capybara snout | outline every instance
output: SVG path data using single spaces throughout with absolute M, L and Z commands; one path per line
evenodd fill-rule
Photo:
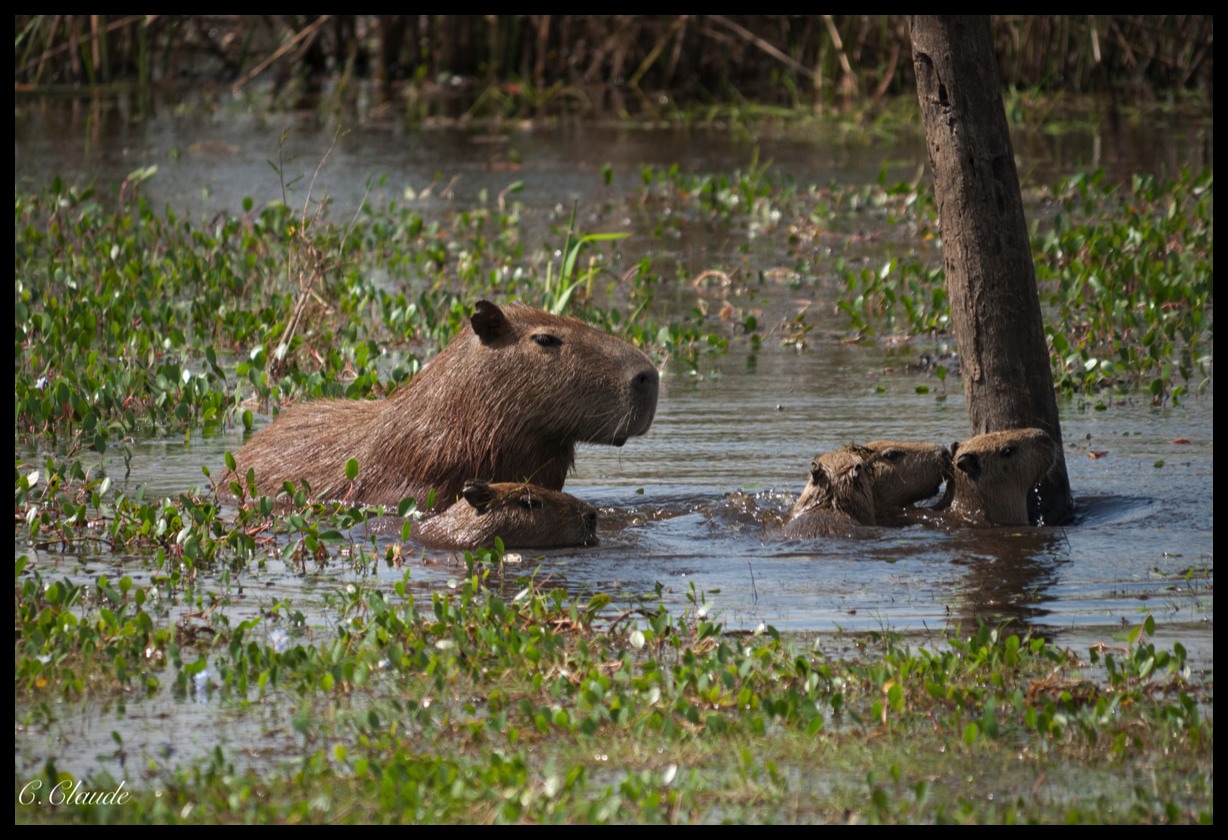
M 632 403 L 639 408 L 628 419 L 628 433 L 620 439 L 616 436 L 614 443 L 619 446 L 623 445 L 628 437 L 641 435 L 647 432 L 654 418 L 659 391 L 659 371 L 651 365 L 634 374 L 631 384 Z

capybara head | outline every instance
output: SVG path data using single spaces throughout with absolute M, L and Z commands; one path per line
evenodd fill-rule
M 944 481 L 949 479 L 952 469 L 950 452 L 940 445 L 921 441 L 904 441 L 876 440 L 865 444 L 866 448 L 874 451 L 879 456 L 870 461 L 871 481 L 874 495 L 876 517 L 881 520 L 896 516 L 905 508 L 936 495 Z
M 491 482 L 530 482 L 549 489 L 561 489 L 574 460 L 576 442 L 622 445 L 631 437 L 647 433 L 655 414 L 659 385 L 658 371 L 646 355 L 623 340 L 581 322 L 520 304 L 497 305 L 479 300 L 467 326 L 407 384 L 383 401 L 317 400 L 287 410 L 236 454 L 240 476 L 253 468 L 259 490 L 276 493 L 285 481 L 308 481 L 314 497 L 393 505 L 411 495 L 424 510 L 429 492 L 435 492 L 434 510 L 444 509 L 459 497 L 466 480 L 478 475 Z M 357 458 L 360 473 L 352 483 L 346 479 L 344 467 L 349 458 Z
M 479 301 L 469 327 L 458 338 L 470 351 L 451 359 L 453 370 L 462 369 L 471 374 L 478 387 L 478 405 L 515 410 L 522 419 L 519 424 L 527 436 L 622 446 L 631 437 L 647 433 L 655 414 L 659 384 L 658 371 L 646 355 L 624 341 L 578 321 L 514 303 L 501 309 L 488 301 Z
M 951 515 L 970 523 L 980 525 L 1029 525 L 1028 494 L 1053 467 L 1059 455 L 1058 446 L 1044 430 L 1028 428 L 982 434 L 962 443 L 953 444 L 950 450 L 954 464 L 953 482 L 954 488 L 949 505 Z
M 791 521 L 811 510 L 835 511 L 848 515 L 861 524 L 875 525 L 875 505 L 872 470 L 873 463 L 878 457 L 878 453 L 866 447 L 852 444 L 817 455 L 812 461 L 809 480 L 787 518 Z
M 416 525 L 413 532 L 413 539 L 429 547 L 463 550 L 494 546 L 496 536 L 502 540 L 505 548 L 547 548 L 596 545 L 597 509 L 572 495 L 524 483 L 488 483 L 477 478 L 466 482 L 462 491 L 463 499 L 439 514 Z

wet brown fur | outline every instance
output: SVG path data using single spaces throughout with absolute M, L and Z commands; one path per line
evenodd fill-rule
M 443 512 L 414 526 L 412 539 L 429 547 L 458 550 L 492 547 L 497 536 L 507 549 L 548 548 L 596 545 L 597 509 L 572 495 L 529 484 L 508 482 L 491 484 L 475 479 L 465 483 L 462 493 L 463 499 Z
M 875 525 L 875 503 L 872 472 L 872 464 L 879 454 L 865 446 L 850 445 L 815 456 L 811 466 L 811 478 L 787 518 L 781 535 L 791 539 L 850 535 L 860 525 Z
M 826 508 L 841 512 L 863 525 L 873 525 L 900 518 L 913 504 L 936 495 L 952 469 L 949 452 L 940 445 L 918 441 L 876 440 L 862 446 L 853 444 L 819 456 L 812 462 L 811 477 L 789 515 L 790 520 L 811 509 Z M 860 459 L 864 475 L 852 475 L 850 459 Z M 867 507 L 864 498 L 866 484 L 872 496 L 872 503 Z M 816 473 L 817 466 L 825 467 Z
M 405 386 L 381 401 L 317 400 L 291 407 L 235 455 L 240 477 L 253 468 L 260 492 L 275 494 L 285 481 L 308 481 L 314 498 L 342 498 L 357 502 L 392 505 L 412 496 L 424 510 L 429 492 L 435 490 L 434 510 L 443 510 L 459 498 L 466 481 L 476 476 L 491 482 L 528 482 L 559 491 L 573 463 L 577 441 L 621 445 L 630 437 L 645 434 L 654 418 L 659 386 L 658 372 L 646 355 L 623 340 L 576 320 L 515 303 L 501 307 L 479 300 L 467 326 Z M 345 479 L 344 464 L 356 457 L 360 472 L 352 484 Z
M 879 456 L 871 460 L 871 482 L 874 492 L 876 520 L 879 524 L 898 517 L 918 503 L 937 495 L 944 481 L 949 479 L 952 469 L 950 452 L 940 445 L 921 441 L 875 440 L 864 445 Z
M 1058 446 L 1047 433 L 1040 429 L 1031 428 L 988 433 L 977 436 L 966 442 L 953 444 L 950 448 L 954 469 L 947 493 L 940 507 L 946 508 L 950 517 L 971 525 L 1029 525 L 1028 495 L 1056 463 L 1059 452 Z

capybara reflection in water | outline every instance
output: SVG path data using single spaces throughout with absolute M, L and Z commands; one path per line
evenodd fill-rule
M 954 443 L 950 449 L 954 467 L 953 476 L 942 504 L 951 518 L 973 525 L 1029 525 L 1028 495 L 1053 467 L 1059 455 L 1058 446 L 1044 430 L 1028 428 L 982 434 L 962 443 Z
M 439 514 L 414 525 L 411 538 L 429 547 L 457 550 L 493 547 L 497 536 L 508 549 L 572 547 L 596 544 L 597 509 L 569 494 L 530 484 L 509 482 L 492 484 L 476 479 L 465 483 L 462 492 L 463 499 Z
M 466 481 L 476 476 L 490 482 L 532 482 L 548 489 L 560 490 L 573 463 L 577 442 L 623 445 L 628 438 L 648 432 L 655 414 L 659 385 L 658 371 L 646 355 L 623 340 L 576 320 L 515 303 L 501 306 L 479 300 L 467 326 L 407 384 L 385 400 L 315 400 L 289 408 L 236 454 L 239 477 L 252 468 L 260 492 L 275 494 L 285 481 L 307 481 L 315 498 L 393 505 L 410 496 L 425 510 L 429 491 L 435 491 L 434 510 L 443 510 L 457 500 Z M 351 457 L 357 459 L 360 471 L 352 484 L 346 479 L 344 466 Z

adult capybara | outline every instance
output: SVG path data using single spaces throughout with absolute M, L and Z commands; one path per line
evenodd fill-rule
M 782 536 L 789 539 L 799 539 L 852 535 L 858 526 L 875 524 L 875 503 L 871 469 L 872 462 L 879 457 L 875 451 L 863 446 L 849 445 L 817 455 L 812 461 L 810 479 L 788 516 L 782 530 Z
M 277 493 L 285 481 L 309 483 L 313 497 L 392 505 L 411 496 L 426 510 L 428 493 L 435 491 L 434 510 L 442 510 L 457 500 L 467 480 L 476 476 L 491 482 L 532 482 L 548 489 L 561 490 L 579 442 L 620 445 L 650 429 L 658 399 L 659 375 L 649 357 L 626 342 L 573 318 L 558 316 L 520 304 L 497 305 L 484 300 L 478 302 L 467 326 L 411 380 L 385 401 L 315 400 L 291 407 L 238 452 L 236 459 L 240 477 L 253 469 L 258 489 L 267 494 Z M 343 469 L 349 458 L 358 459 L 359 473 L 351 484 Z
M 496 536 L 501 539 L 505 548 L 548 548 L 596 545 L 597 509 L 569 494 L 526 483 L 505 482 L 490 484 L 477 478 L 465 483 L 462 492 L 463 499 L 439 514 L 416 524 L 411 538 L 429 547 L 458 550 L 493 547 Z
M 1059 452 L 1058 446 L 1044 430 L 1028 428 L 982 434 L 962 443 L 953 443 L 950 449 L 954 467 L 953 476 L 942 504 L 952 518 L 974 525 L 1029 525 L 1028 495 L 1056 463 Z

